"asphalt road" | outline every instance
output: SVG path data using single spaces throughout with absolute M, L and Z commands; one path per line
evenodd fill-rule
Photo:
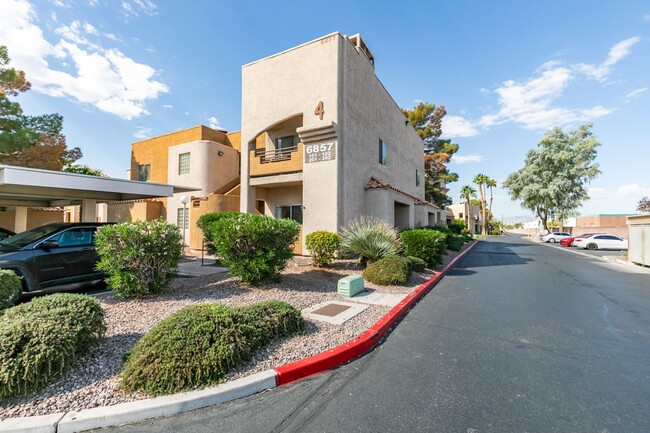
M 427 295 L 405 318 L 378 348 L 360 359 L 328 373 L 233 402 L 168 418 L 112 429 L 121 432 L 447 432 L 475 433 L 499 432 L 650 432 L 650 274 L 646 271 L 558 250 L 513 235 L 483 241 Z

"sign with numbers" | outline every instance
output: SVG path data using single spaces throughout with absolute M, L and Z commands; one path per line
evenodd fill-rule
M 336 159 L 336 141 L 331 141 L 331 142 L 308 144 L 304 145 L 304 162 L 307 163 L 334 160 Z

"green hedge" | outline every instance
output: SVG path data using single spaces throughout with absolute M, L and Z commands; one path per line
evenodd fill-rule
M 117 290 L 121 297 L 136 297 L 159 293 L 169 285 L 176 274 L 182 251 L 180 230 L 175 225 L 167 223 L 163 219 L 155 221 L 136 221 L 104 226 L 98 229 L 96 236 L 97 252 L 101 258 L 96 267 L 107 275 L 106 281 L 109 286 Z
M 293 244 L 297 240 L 300 230 L 298 222 L 288 219 L 277 219 L 267 216 L 236 213 L 213 222 L 209 231 L 210 241 L 214 246 L 216 252 L 220 259 L 229 269 L 230 274 L 240 277 L 242 281 L 255 285 L 270 281 L 278 281 L 280 277 L 280 271 L 286 267 L 286 263 L 293 255 Z
M 406 258 L 409 262 L 410 267 L 412 271 L 420 272 L 424 271 L 424 270 L 426 266 L 426 262 L 423 260 L 417 257 L 411 256 L 407 256 Z
M 5 309 L 9 308 L 15 304 L 19 298 L 22 290 L 22 285 L 21 278 L 12 270 L 1 269 L 0 272 L 0 315 Z
M 207 213 L 198 218 L 197 225 L 199 229 L 201 229 L 204 235 L 205 245 L 209 254 L 213 255 L 217 254 L 216 250 L 211 240 L 214 237 L 212 233 L 212 227 L 213 223 L 222 219 L 226 218 L 230 218 L 235 216 L 239 214 L 239 212 L 221 212 L 217 213 Z
M 74 294 L 55 294 L 34 299 L 27 303 L 8 309 L 0 319 L 0 397 L 27 395 L 37 391 L 67 370 L 79 355 L 86 353 L 95 341 L 105 333 L 104 316 L 99 301 L 86 295 Z
M 364 279 L 375 284 L 387 286 L 390 285 L 406 285 L 411 272 L 411 264 L 408 259 L 400 256 L 388 256 L 369 264 L 363 274 Z
M 235 308 L 217 304 L 205 304 L 186 307 L 161 322 L 149 331 L 135 346 L 128 356 L 123 373 L 122 386 L 129 391 L 143 390 L 152 395 L 163 395 L 220 383 L 229 371 L 249 360 L 255 352 L 274 338 L 297 335 L 304 332 L 304 321 L 299 311 L 285 302 L 271 301 L 244 307 Z
M 340 239 L 339 234 L 325 231 L 317 231 L 306 235 L 306 246 L 311 254 L 314 265 L 319 266 L 329 266 L 333 261 L 338 251 L 340 244 Z
M 417 257 L 425 261 L 427 266 L 430 267 L 442 263 L 442 258 L 446 249 L 446 241 L 447 235 L 443 232 L 433 230 L 421 229 L 413 229 L 405 231 L 400 234 L 401 240 L 404 247 L 404 252 L 406 256 L 412 256 Z

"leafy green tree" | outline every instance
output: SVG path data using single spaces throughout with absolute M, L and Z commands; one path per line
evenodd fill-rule
M 557 127 L 547 132 L 539 143 L 537 149 L 530 150 L 527 154 L 523 168 L 509 175 L 502 184 L 513 200 L 520 200 L 523 208 L 532 210 L 540 218 L 545 229 L 549 229 L 548 218 L 553 213 L 558 220 L 563 220 L 577 210 L 588 197 L 586 185 L 600 173 L 598 164 L 594 162 L 597 156 L 597 148 L 600 144 L 591 131 L 592 124 L 588 123 L 566 133 Z
M 406 116 L 424 142 L 425 164 L 424 174 L 425 184 L 425 199 L 442 208 L 452 203 L 452 199 L 447 194 L 448 190 L 445 185 L 458 180 L 458 175 L 450 171 L 447 166 L 451 158 L 458 150 L 459 146 L 446 139 L 440 139 L 442 132 L 442 120 L 446 113 L 445 107 L 441 105 L 437 106 L 433 104 L 421 102 L 411 110 L 402 109 Z
M 636 210 L 643 213 L 650 213 L 650 199 L 647 198 L 649 197 L 643 197 L 639 202 Z
M 470 227 L 471 221 L 469 217 L 470 210 L 471 200 L 476 197 L 476 190 L 469 185 L 466 185 L 461 188 L 460 197 L 461 199 L 465 199 L 465 223 L 469 232 L 471 233 L 471 229 Z
M 86 165 L 76 164 L 69 164 L 64 167 L 62 171 L 73 173 L 103 177 L 107 177 L 101 170 L 92 168 Z
M 62 116 L 58 114 L 49 114 L 37 116 L 25 116 L 19 103 L 10 100 L 8 96 L 16 96 L 30 89 L 31 85 L 26 79 L 25 72 L 9 67 L 10 60 L 6 46 L 0 45 L 0 163 L 5 164 L 53 170 L 61 170 L 65 165 L 70 164 L 82 157 L 80 148 L 67 149 L 65 137 L 62 133 Z

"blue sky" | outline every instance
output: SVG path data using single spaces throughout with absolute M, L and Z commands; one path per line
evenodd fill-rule
M 461 146 L 450 167 L 461 176 L 459 182 L 450 185 L 452 198 L 458 203 L 458 191 L 480 171 L 500 182 L 522 166 L 526 151 L 536 146 L 544 132 L 555 125 L 570 129 L 590 120 L 601 146 L 598 159 L 603 173 L 589 185 L 591 198 L 579 212 L 584 215 L 603 213 L 633 213 L 639 198 L 650 195 L 650 159 L 648 129 L 650 118 L 650 4 L 646 1 L 471 1 L 253 2 L 129 0 L 0 0 L 0 44 L 8 45 L 13 66 L 24 70 L 34 87 L 18 98 L 27 114 L 62 113 L 68 146 L 79 146 L 85 155 L 81 162 L 121 178 L 130 164 L 130 144 L 137 140 L 201 124 L 239 131 L 241 112 L 241 65 L 336 31 L 349 35 L 360 33 L 376 58 L 376 74 L 401 107 L 413 107 L 419 100 L 445 105 L 448 113 L 442 131 Z M 530 215 L 500 189 L 495 192 L 494 216 Z

